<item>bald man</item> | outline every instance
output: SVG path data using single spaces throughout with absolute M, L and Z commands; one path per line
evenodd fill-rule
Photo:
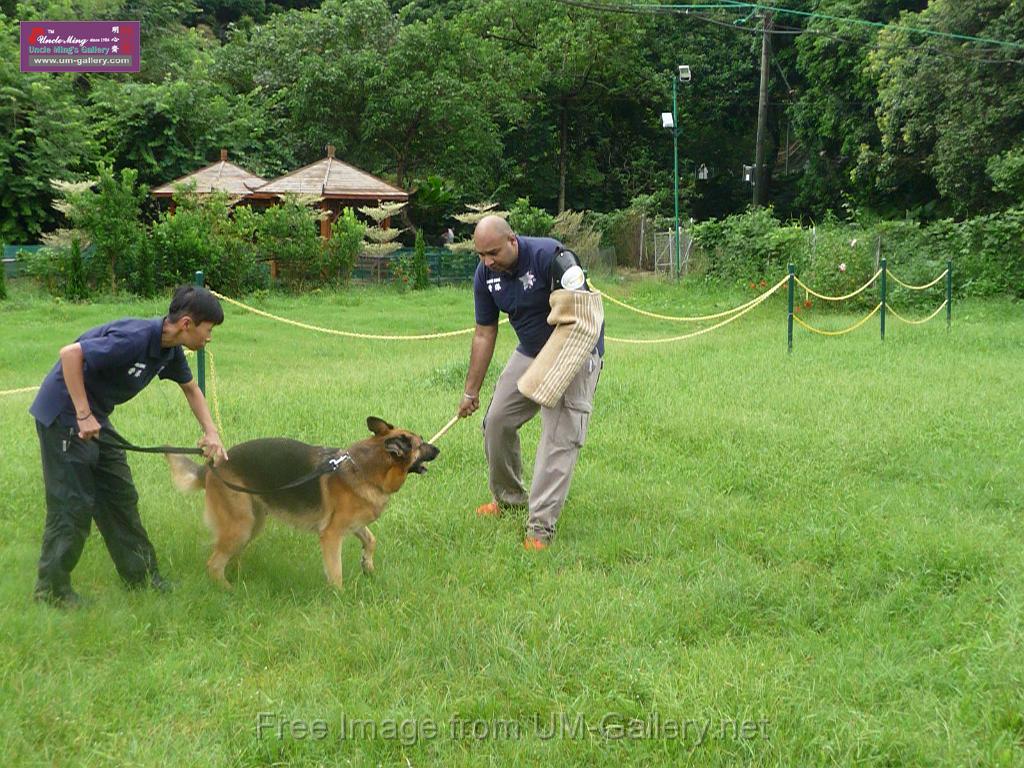
M 482 426 L 492 500 L 476 509 L 479 516 L 498 516 L 507 508 L 529 506 L 524 547 L 529 550 L 544 550 L 551 541 L 569 489 L 573 471 L 586 436 L 595 391 L 603 362 L 604 330 L 586 362 L 555 407 L 543 407 L 522 395 L 516 385 L 555 329 L 547 323 L 550 293 L 558 288 L 586 289 L 585 277 L 577 258 L 554 238 L 517 236 L 503 218 L 489 215 L 479 222 L 474 233 L 474 245 L 480 261 L 473 278 L 476 322 L 464 392 L 458 414 L 464 418 L 479 409 L 479 393 L 495 349 L 500 312 L 505 312 L 520 341 L 498 380 Z M 529 495 L 523 484 L 519 429 L 540 411 L 543 420 Z

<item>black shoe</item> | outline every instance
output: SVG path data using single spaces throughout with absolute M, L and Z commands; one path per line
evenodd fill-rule
M 65 609 L 72 609 L 81 607 L 84 603 L 83 598 L 70 587 L 60 590 L 54 590 L 50 588 L 37 586 L 34 592 L 33 596 L 36 601 L 50 605 L 54 607 Z

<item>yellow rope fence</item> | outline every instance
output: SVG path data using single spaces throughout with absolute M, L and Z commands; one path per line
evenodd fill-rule
M 794 277 L 795 282 L 803 288 L 808 293 L 822 300 L 829 301 L 840 301 L 852 298 L 858 295 L 872 285 L 878 278 L 882 271 L 880 268 L 866 283 L 854 292 L 841 296 L 827 296 L 816 292 L 804 283 L 799 278 Z
M 286 324 L 309 330 L 350 338 L 387 341 L 391 340 L 410 341 L 439 339 L 469 334 L 475 332 L 475 327 L 452 331 L 429 334 L 399 335 L 372 334 L 338 330 L 300 322 L 269 313 L 225 296 L 215 291 L 210 292 L 219 299 L 241 308 L 254 314 Z M 507 322 L 505 318 L 501 323 Z
M 816 328 L 808 324 L 795 314 L 793 315 L 793 319 L 802 327 L 816 334 L 827 336 L 840 336 L 851 332 L 859 328 L 864 324 L 880 310 L 882 304 L 879 303 L 871 310 L 869 314 L 850 327 L 837 331 L 828 331 Z
M 38 389 L 38 386 L 30 386 L 32 387 L 15 388 L 17 389 L 0 390 L 0 396 L 12 395 L 17 394 L 23 393 L 32 392 Z
M 899 314 L 888 304 L 886 306 L 886 310 L 887 314 L 891 314 L 899 320 L 904 323 L 912 325 L 920 325 L 926 323 L 935 317 L 946 307 L 948 302 L 945 299 L 936 310 L 927 317 L 923 319 L 915 320 L 908 319 L 903 317 Z
M 725 326 L 749 312 L 765 301 L 789 281 L 788 275 L 752 302 L 748 302 L 745 308 L 740 308 L 730 317 L 710 327 L 679 336 L 653 339 L 628 339 L 610 336 L 606 336 L 606 340 L 619 343 L 636 344 L 652 344 L 665 343 L 685 340 L 705 334 Z
M 611 296 L 599 288 L 591 280 L 591 284 L 599 294 L 612 303 L 641 315 L 653 318 L 677 322 L 702 322 L 722 318 L 736 313 L 760 302 L 764 294 L 757 297 L 737 307 L 714 314 L 699 316 L 675 316 L 656 313 L 637 308 Z
M 897 278 L 892 272 L 887 270 L 887 277 L 892 279 L 903 288 L 914 291 L 921 291 L 932 287 L 942 280 L 949 272 L 948 267 L 940 275 L 930 282 L 924 285 L 918 286 L 910 285 Z

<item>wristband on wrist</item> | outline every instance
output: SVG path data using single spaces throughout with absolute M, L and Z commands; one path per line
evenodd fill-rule
M 92 416 L 93 415 L 91 411 L 84 416 L 79 416 L 75 415 L 78 421 L 82 421 Z
M 478 399 L 478 395 L 474 395 L 467 392 L 463 394 L 465 399 L 473 400 Z

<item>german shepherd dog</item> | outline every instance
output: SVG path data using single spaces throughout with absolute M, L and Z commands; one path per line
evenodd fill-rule
M 414 433 L 398 428 L 376 417 L 369 417 L 366 424 L 374 436 L 355 443 L 345 450 L 315 446 L 284 438 L 264 438 L 241 443 L 228 452 L 229 460 L 219 466 L 199 465 L 182 456 L 167 454 L 174 485 L 183 492 L 205 489 L 205 521 L 216 539 L 206 569 L 213 580 L 230 590 L 224 568 L 260 531 L 269 513 L 299 528 L 318 533 L 326 578 L 335 588 L 342 588 L 341 546 L 344 536 L 352 532 L 362 543 L 361 565 L 365 573 L 373 572 L 376 540 L 367 526 L 378 519 L 392 494 L 402 486 L 409 472 L 426 473 L 425 464 L 438 456 L 439 450 Z M 294 481 L 312 477 L 296 485 Z

